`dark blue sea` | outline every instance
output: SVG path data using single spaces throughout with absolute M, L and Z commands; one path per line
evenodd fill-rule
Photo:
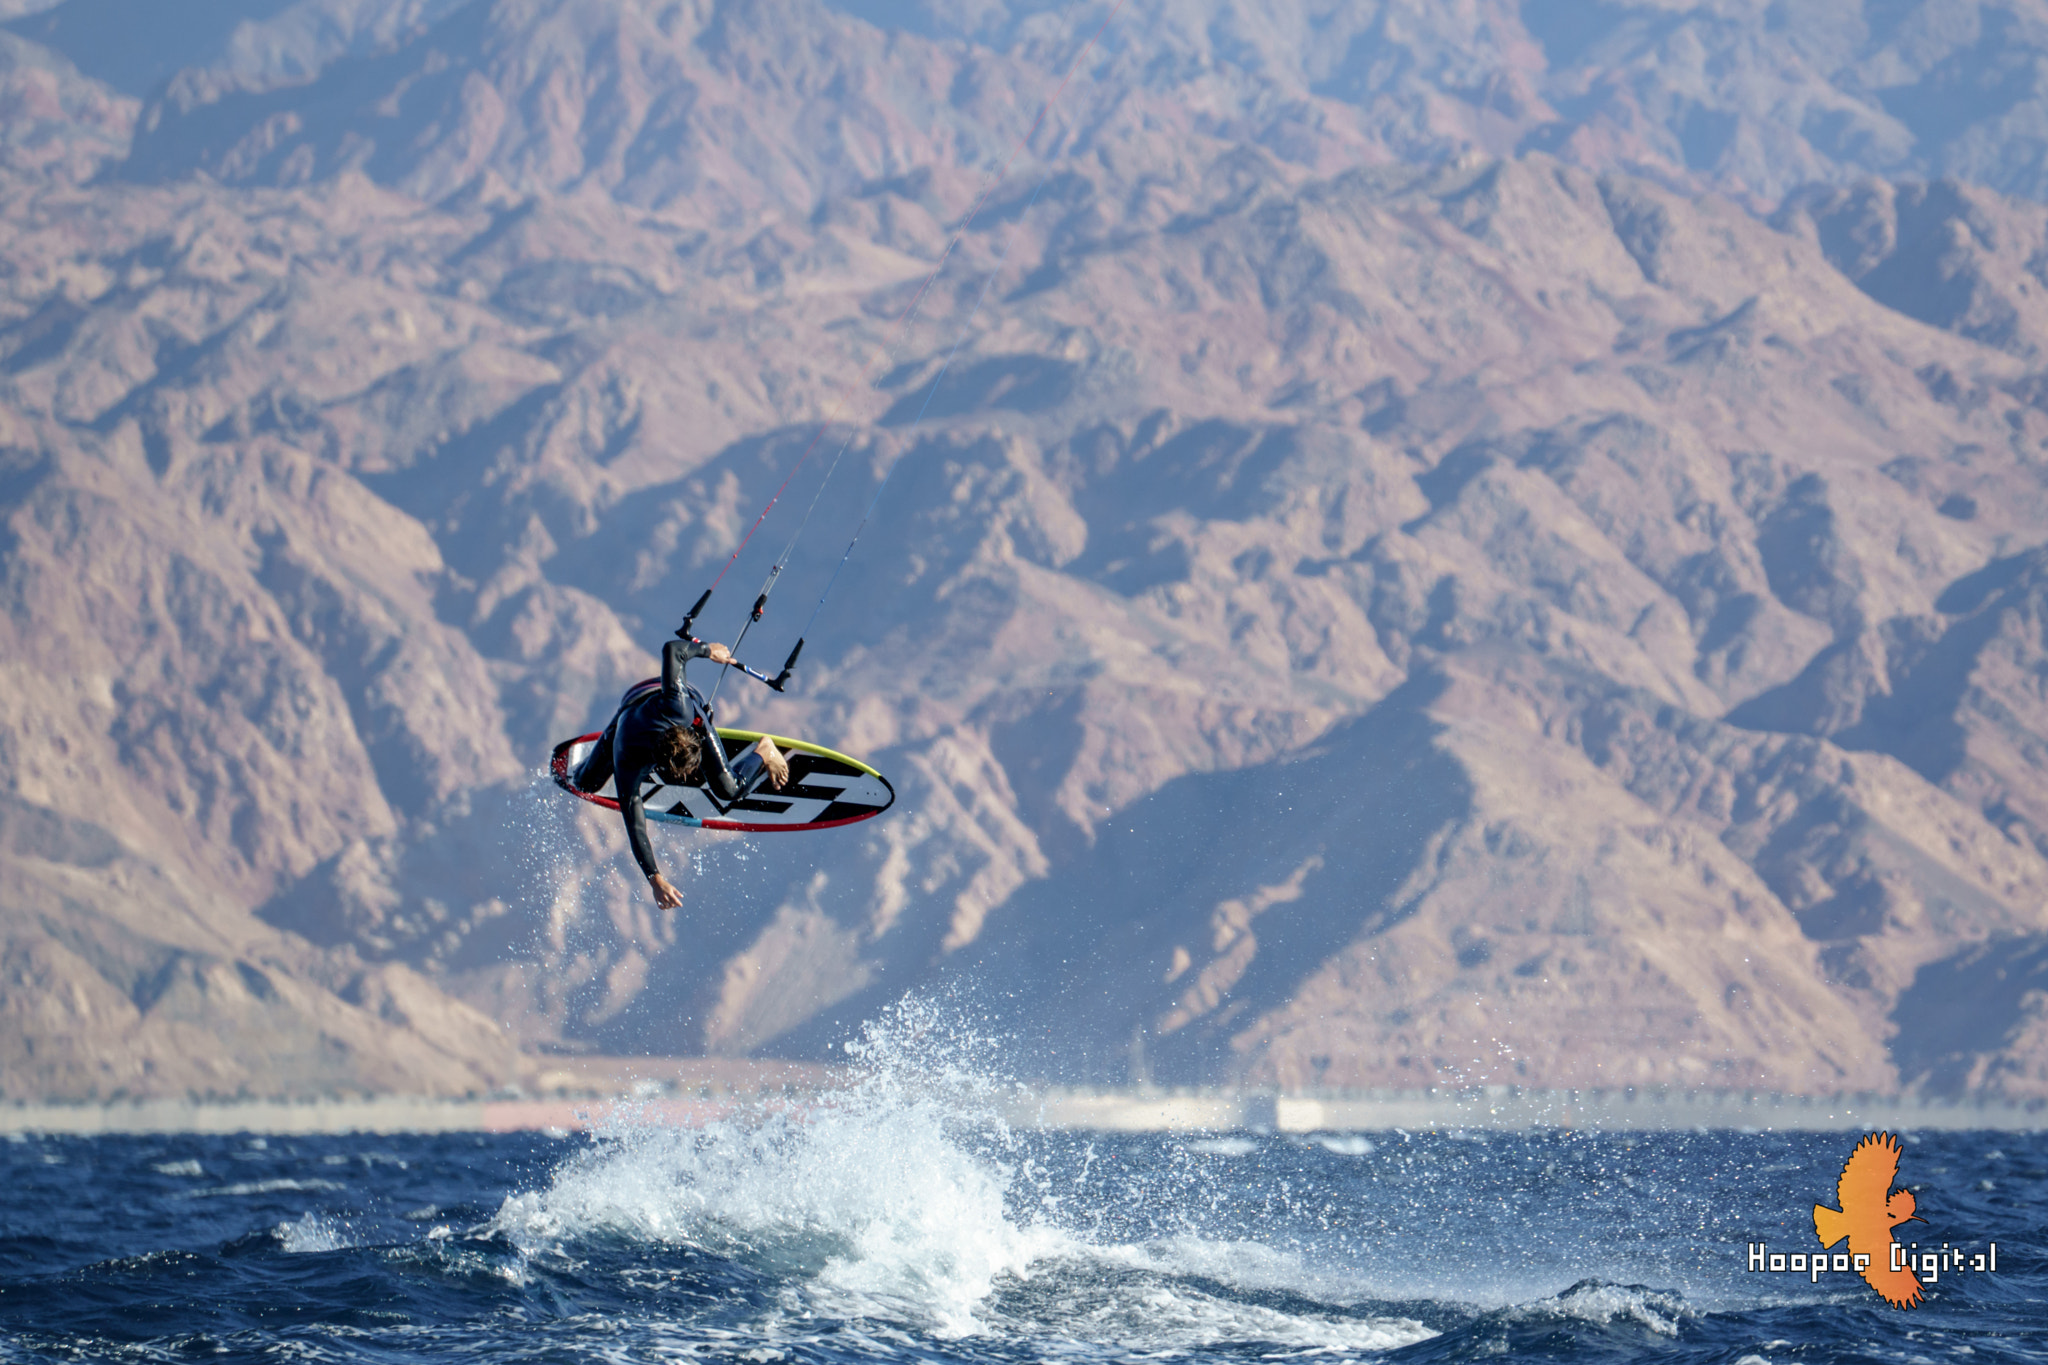
M 947 1066 L 869 1057 L 867 1078 L 843 1099 L 796 1116 L 764 1113 L 694 1131 L 628 1123 L 600 1135 L 31 1138 L 0 1144 L 0 1358 L 9 1361 L 545 1361 L 946 1362 L 1654 1360 L 1721 1364 L 2048 1360 L 2048 1141 L 2033 1133 L 1908 1133 L 1900 1179 L 1919 1191 L 1921 1247 L 1998 1251 L 1998 1270 L 1941 1272 L 1917 1311 L 1893 1310 L 1853 1276 L 1750 1272 L 1747 1244 L 1803 1253 L 1813 1245 L 1809 1208 L 1831 1192 L 1855 1134 L 1374 1132 L 1321 1134 L 1097 1135 L 1010 1130 L 994 1117 L 1001 1090 Z

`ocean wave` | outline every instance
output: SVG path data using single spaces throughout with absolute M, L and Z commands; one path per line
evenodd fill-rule
M 943 1336 L 981 1331 L 975 1311 L 1001 1274 L 1026 1274 L 1031 1264 L 1070 1245 L 1065 1233 L 1012 1221 L 1004 1207 L 1012 1171 L 999 1160 L 1001 1125 L 992 1116 L 993 1087 L 973 1070 L 956 1066 L 930 1043 L 941 1036 L 957 1044 L 960 1034 L 907 1007 L 891 1016 L 890 1027 L 871 1030 L 858 1055 L 865 1069 L 860 1084 L 797 1115 L 763 1112 L 689 1131 L 623 1119 L 559 1168 L 547 1188 L 508 1197 L 487 1229 L 529 1250 L 581 1237 L 608 1235 L 686 1244 L 806 1276 L 814 1295 L 834 1299 L 837 1312 L 879 1311 L 921 1319 Z
M 294 1191 L 307 1192 L 343 1190 L 347 1187 L 336 1182 L 320 1179 L 271 1178 L 263 1180 L 237 1183 L 182 1192 L 176 1197 L 187 1200 L 216 1197 L 236 1197 Z
M 1567 1318 L 1604 1326 L 1620 1322 L 1631 1322 L 1662 1336 L 1675 1337 L 1682 1321 L 1698 1315 L 1696 1310 L 1675 1292 L 1654 1290 L 1640 1285 L 1620 1285 L 1589 1278 L 1578 1282 L 1554 1298 L 1514 1306 L 1504 1312 L 1510 1319 Z

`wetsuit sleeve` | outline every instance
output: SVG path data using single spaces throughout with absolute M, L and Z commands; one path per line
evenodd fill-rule
M 654 858 L 646 830 L 644 802 L 636 782 L 629 793 L 620 797 L 619 808 L 625 823 L 633 855 L 644 875 L 650 879 L 659 874 L 660 869 Z
M 642 787 L 646 769 L 639 767 L 617 768 L 614 778 L 619 810 L 624 821 L 633 855 L 644 874 L 650 880 L 660 872 L 647 834 Z
M 729 802 L 738 798 L 741 793 L 741 785 L 732 770 L 724 753 L 723 746 L 713 730 L 709 735 L 704 747 L 704 762 L 708 769 L 703 782 L 723 801 Z
M 707 657 L 709 648 L 702 642 L 697 640 L 671 639 L 664 644 L 663 655 L 662 688 L 667 696 L 677 699 L 682 697 L 685 683 L 684 666 L 692 659 Z

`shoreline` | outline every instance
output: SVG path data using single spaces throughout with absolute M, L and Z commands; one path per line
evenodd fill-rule
M 1639 1132 L 1705 1128 L 1768 1131 L 1984 1130 L 2027 1131 L 2048 1128 L 2048 1104 L 1995 1101 L 1946 1102 L 1895 1096 L 1788 1096 L 1762 1092 L 1546 1091 L 1493 1087 L 1461 1091 L 1332 1093 L 1301 1095 L 1198 1089 L 1163 1090 L 1050 1088 L 1016 1093 L 997 1110 L 1012 1127 L 1105 1132 L 1365 1132 L 1408 1129 L 1565 1130 Z M 207 1101 L 163 1099 L 81 1104 L 0 1102 L 0 1135 L 40 1135 L 449 1133 L 574 1132 L 620 1123 L 694 1127 L 749 1114 L 805 1109 L 845 1092 L 814 1074 L 806 1084 L 678 1094 L 676 1086 L 641 1086 L 629 1094 L 471 1099 L 392 1096 L 306 1100 Z

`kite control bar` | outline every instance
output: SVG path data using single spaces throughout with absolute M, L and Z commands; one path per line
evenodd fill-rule
M 792 675 L 793 668 L 805 643 L 804 638 L 799 638 L 777 675 L 772 676 L 736 660 L 730 666 L 761 682 L 777 692 L 783 692 Z M 692 629 L 695 621 L 710 600 L 713 591 L 707 589 L 692 607 L 674 633 L 679 639 L 694 640 Z M 757 602 L 753 618 L 758 620 L 762 602 Z
M 792 675 L 793 667 L 803 647 L 804 640 L 800 638 L 788 657 L 779 673 L 772 676 L 736 660 L 729 666 L 737 669 L 779 693 L 783 692 Z

